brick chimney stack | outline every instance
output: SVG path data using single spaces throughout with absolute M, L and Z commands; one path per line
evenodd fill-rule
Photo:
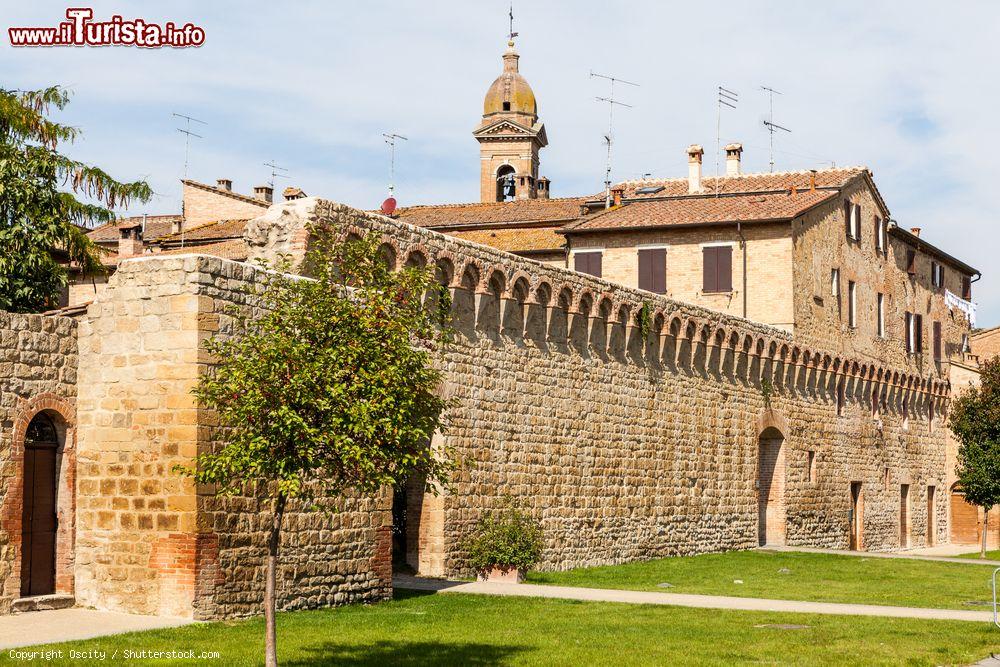
M 919 227 L 912 227 L 910 230 L 913 235 L 917 237 L 919 237 L 921 232 L 921 228 Z
M 688 147 L 687 151 L 689 164 L 689 193 L 697 193 L 702 191 L 702 158 L 705 150 L 699 145 L 693 144 Z
M 232 180 L 230 179 L 221 178 L 217 180 L 217 188 L 228 192 L 232 192 Z
M 616 187 L 611 190 L 612 198 L 612 204 L 614 207 L 618 207 L 622 205 L 622 198 L 624 194 L 624 187 Z
M 549 178 L 543 176 L 538 179 L 537 184 L 537 198 L 542 199 L 549 199 L 550 195 L 550 187 L 551 183 Z
M 725 146 L 726 156 L 726 176 L 738 176 L 741 172 L 741 156 L 743 148 L 741 143 L 732 143 Z
M 260 185 L 254 187 L 254 197 L 260 200 L 271 204 L 273 200 L 273 188 L 268 185 Z
M 142 226 L 138 223 L 127 223 L 127 226 L 119 226 L 118 255 L 121 257 L 131 257 L 143 254 L 143 245 Z

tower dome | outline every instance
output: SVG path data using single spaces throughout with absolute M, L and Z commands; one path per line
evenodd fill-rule
M 518 64 L 519 56 L 515 49 L 513 41 L 508 41 L 508 47 L 503 56 L 504 66 L 503 72 L 492 84 L 486 94 L 484 101 L 484 116 L 496 113 L 518 113 L 537 117 L 537 103 L 533 92 L 529 84 L 518 71 Z

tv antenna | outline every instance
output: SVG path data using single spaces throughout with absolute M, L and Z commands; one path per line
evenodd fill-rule
M 275 185 L 275 178 L 289 178 L 288 171 L 287 169 L 276 164 L 275 160 L 268 161 L 263 165 L 271 168 L 271 177 L 268 185 L 273 189 Z
M 184 119 L 185 123 L 185 128 L 174 128 L 178 131 L 185 135 L 185 158 L 184 163 L 183 178 L 186 179 L 187 175 L 189 159 L 189 145 L 191 136 L 199 139 L 204 137 L 191 131 L 190 129 L 192 121 L 207 126 L 206 122 L 184 114 L 173 112 L 172 116 Z
M 717 145 L 715 154 L 716 172 L 715 184 L 716 196 L 719 197 L 720 175 L 721 132 L 721 118 L 723 106 L 736 110 L 738 101 L 739 93 L 730 90 L 720 85 L 717 89 Z
M 777 131 L 791 132 L 791 130 L 773 122 L 773 99 L 775 94 L 781 95 L 780 91 L 774 89 L 766 86 L 761 86 L 761 90 L 765 91 L 768 95 L 769 99 L 769 118 L 762 123 L 770 134 L 769 142 L 770 156 L 769 161 L 770 167 L 770 171 L 774 173 L 774 149 L 773 144 L 774 140 L 774 136 Z
M 610 209 L 611 201 L 611 195 L 610 191 L 611 181 L 613 130 L 613 113 L 615 105 L 630 108 L 633 106 L 614 99 L 614 89 L 616 83 L 621 83 L 639 88 L 639 84 L 624 80 L 613 76 L 596 73 L 591 70 L 590 75 L 591 78 L 600 78 L 609 80 L 610 84 L 610 93 L 608 97 L 596 97 L 595 99 L 599 101 L 608 103 L 609 107 L 609 121 L 608 132 L 604 138 L 607 148 L 607 155 L 605 181 L 606 190 L 605 207 Z
M 389 197 L 392 198 L 394 191 L 394 163 L 395 143 L 397 139 L 408 140 L 406 137 L 396 133 L 382 133 L 385 143 L 389 145 L 390 149 L 390 168 L 389 191 Z

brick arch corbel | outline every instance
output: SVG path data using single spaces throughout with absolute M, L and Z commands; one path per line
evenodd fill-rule
M 59 451 L 62 457 L 59 470 L 58 525 L 56 555 L 56 593 L 74 593 L 74 556 L 76 489 L 76 418 L 75 401 L 50 393 L 42 393 L 23 401 L 16 408 L 9 461 L 14 465 L 14 475 L 8 479 L 8 490 L 0 507 L 0 524 L 8 534 L 9 545 L 15 550 L 8 584 L 0 580 L 0 587 L 14 586 L 16 591 L 15 597 L 20 597 L 22 512 L 24 477 L 24 442 L 28 426 L 35 416 L 43 412 L 52 412 L 58 416 L 64 429 L 63 438 Z

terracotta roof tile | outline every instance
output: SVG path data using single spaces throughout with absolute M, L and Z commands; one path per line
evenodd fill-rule
M 786 192 L 762 194 L 687 197 L 661 200 L 635 201 L 585 217 L 562 228 L 564 233 L 613 229 L 649 228 L 665 226 L 743 221 L 788 220 L 825 201 L 837 197 L 837 190 L 807 190 L 793 195 Z
M 460 239 L 489 246 L 503 251 L 516 253 L 521 252 L 533 252 L 550 250 L 559 251 L 565 243 L 564 237 L 556 232 L 560 227 L 537 227 L 533 228 L 482 229 L 478 230 L 454 231 L 447 233 Z
M 576 219 L 580 214 L 580 207 L 588 198 L 583 196 L 573 198 L 516 200 L 508 202 L 499 202 L 401 207 L 393 217 L 407 223 L 422 227 L 439 228 L 517 223 L 524 224 L 543 222 L 564 222 Z
M 179 233 L 170 233 L 157 237 L 147 237 L 160 243 L 167 242 L 179 242 L 183 236 L 185 242 L 190 241 L 212 239 L 226 239 L 241 238 L 249 219 L 231 219 L 207 223 L 184 231 L 183 235 Z
M 88 232 L 88 236 L 97 243 L 115 241 L 119 239 L 118 228 L 129 228 L 142 224 L 143 216 L 131 216 L 107 223 Z M 173 223 L 182 220 L 182 215 L 154 215 L 146 217 L 146 225 L 144 238 L 149 239 L 171 233 Z
M 244 240 L 240 238 L 216 243 L 193 245 L 187 245 L 182 248 L 175 248 L 152 254 L 154 255 L 202 254 L 240 261 L 245 261 L 249 255 L 249 248 Z
M 702 186 L 706 194 L 716 194 L 716 180 L 718 180 L 720 193 L 744 193 L 781 190 L 788 190 L 793 186 L 800 190 L 809 190 L 811 171 L 793 171 L 789 172 L 757 173 L 742 174 L 735 176 L 723 176 L 717 179 L 713 176 L 703 177 Z M 655 198 L 688 195 L 688 178 L 673 178 L 671 179 L 647 179 L 621 182 L 614 187 L 625 187 L 624 197 L 628 199 L 639 198 Z M 816 171 L 816 186 L 820 188 L 841 187 L 854 178 L 868 171 L 865 167 L 858 166 L 820 170 Z M 655 188 L 663 186 L 663 190 L 657 192 L 642 194 L 635 192 L 642 188 Z

